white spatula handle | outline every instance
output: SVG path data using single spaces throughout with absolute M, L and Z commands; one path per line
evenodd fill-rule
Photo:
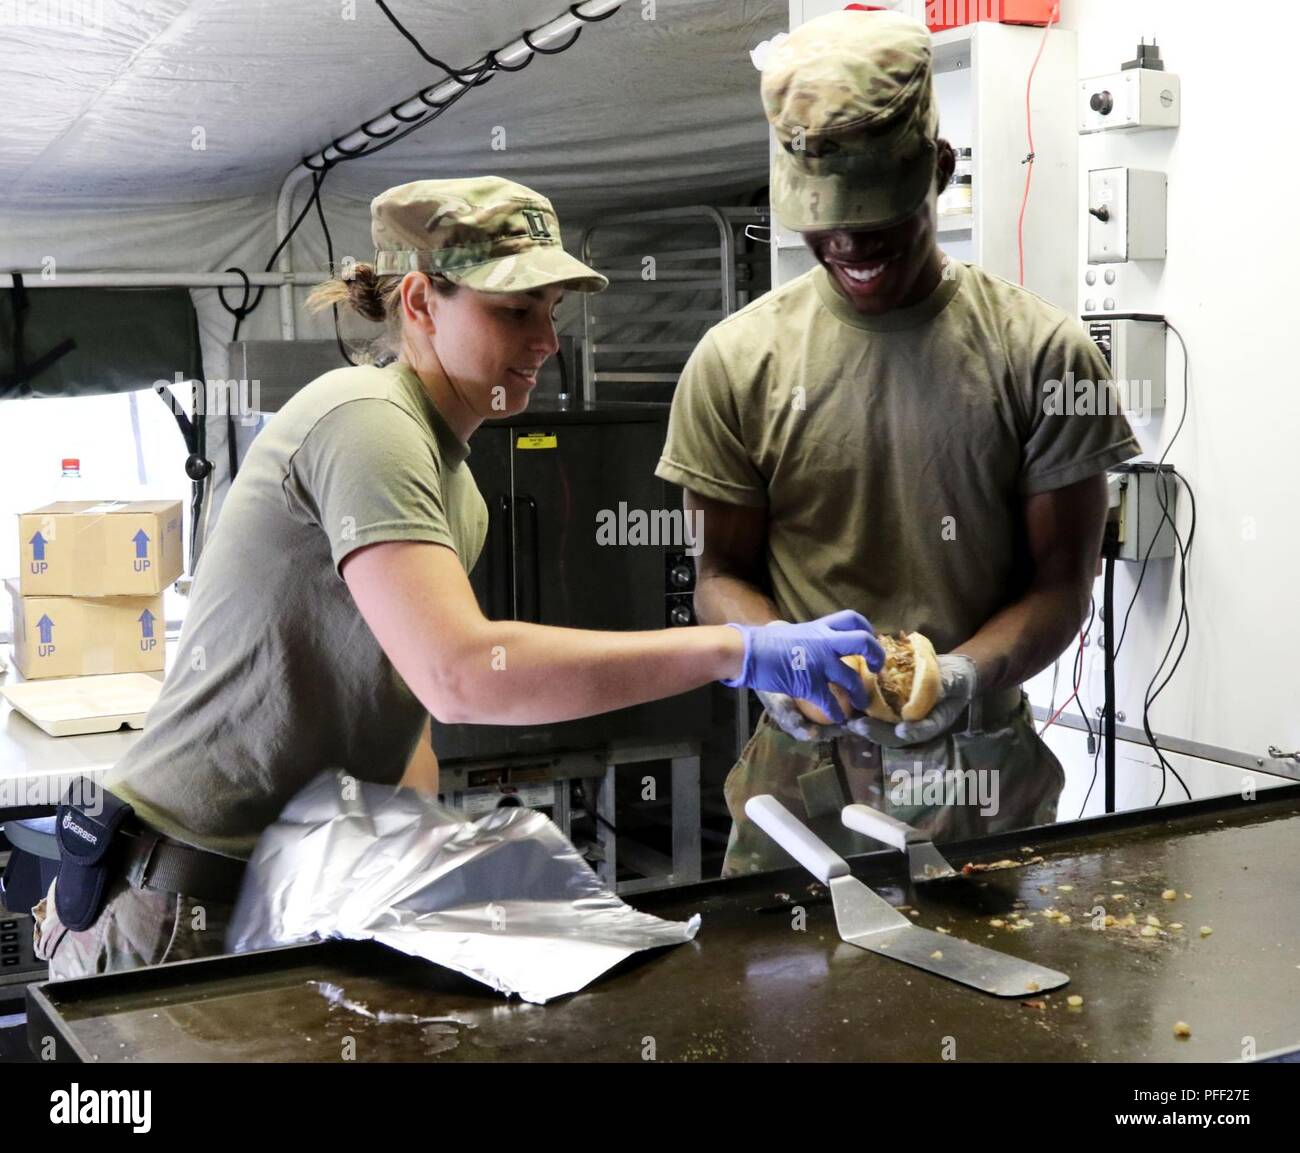
M 828 884 L 832 878 L 849 875 L 850 871 L 846 862 L 815 835 L 774 797 L 766 794 L 748 798 L 745 807 L 746 814 L 784 849 L 822 882 Z
M 842 809 L 842 821 L 846 827 L 890 845 L 900 851 L 905 850 L 909 842 L 926 838 L 910 826 L 896 818 L 863 804 L 852 804 Z

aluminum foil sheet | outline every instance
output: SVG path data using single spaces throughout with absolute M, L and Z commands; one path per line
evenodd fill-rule
M 632 909 L 608 889 L 549 818 L 524 808 L 498 809 L 474 821 L 415 791 L 361 782 L 343 773 L 323 773 L 301 791 L 260 839 L 246 873 L 226 939 L 228 951 L 247 951 L 334 937 L 373 940 L 463 973 L 500 991 L 536 1003 L 579 990 L 620 961 L 642 950 L 693 940 L 701 918 L 673 923 Z

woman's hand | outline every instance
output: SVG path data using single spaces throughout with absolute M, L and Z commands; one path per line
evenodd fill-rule
M 818 706 L 838 725 L 846 719 L 829 687 L 831 682 L 843 688 L 856 708 L 864 711 L 868 703 L 868 693 L 858 673 L 839 659 L 852 654 L 864 655 L 869 668 L 876 672 L 884 665 L 884 652 L 869 621 L 856 612 L 844 610 L 798 626 L 776 621 L 763 626 L 729 624 L 740 632 L 744 641 L 744 658 L 739 676 L 722 682 L 729 687 L 742 687 L 807 700 Z

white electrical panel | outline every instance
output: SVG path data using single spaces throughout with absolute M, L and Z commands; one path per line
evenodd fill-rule
M 1086 134 L 1108 131 L 1141 131 L 1175 127 L 1180 124 L 1180 86 L 1178 76 L 1150 68 L 1133 68 L 1121 72 L 1081 80 L 1079 87 L 1079 133 Z
M 1166 255 L 1166 220 L 1167 176 L 1159 171 L 1117 167 L 1091 170 L 1088 181 L 1088 262 L 1096 264 L 1120 263 L 1132 260 L 1164 259 Z
M 1166 393 L 1166 326 L 1163 317 L 1147 314 L 1105 314 L 1083 316 L 1088 333 L 1107 362 L 1124 413 L 1146 416 L 1165 407 Z
M 1158 466 L 1150 463 L 1141 462 L 1129 465 L 1120 466 L 1107 475 L 1112 508 L 1118 495 L 1119 547 L 1117 559 L 1136 562 L 1172 558 L 1176 553 L 1175 527 L 1177 512 L 1177 499 L 1180 485 L 1171 465 Z

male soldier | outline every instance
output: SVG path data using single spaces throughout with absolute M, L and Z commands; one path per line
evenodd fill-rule
M 723 875 L 780 867 L 790 861 L 743 813 L 747 797 L 768 792 L 829 833 L 845 800 L 866 801 L 946 840 L 1052 821 L 1065 774 L 1036 732 L 1021 682 L 1047 666 L 1078 632 L 1089 603 L 1106 511 L 1104 471 L 1140 451 L 1122 415 L 1057 415 L 1060 381 L 1105 382 L 1107 365 L 1075 320 L 1026 290 L 942 255 L 936 244 L 936 194 L 952 177 L 954 152 L 938 134 L 929 35 L 921 25 L 892 12 L 841 11 L 804 24 L 773 52 L 760 83 L 764 108 L 780 146 L 772 170 L 772 204 L 780 223 L 801 233 L 820 265 L 759 299 L 713 328 L 694 351 L 678 385 L 658 475 L 685 488 L 688 508 L 705 513 L 695 606 L 701 623 L 806 621 L 844 605 L 868 615 L 880 633 L 917 629 L 934 641 L 942 672 L 941 699 L 925 721 L 894 726 L 862 717 L 843 727 L 810 725 L 788 697 L 761 693 L 765 713 L 725 786 L 733 824 Z M 875 845 L 840 828 L 839 846 L 857 852 Z

